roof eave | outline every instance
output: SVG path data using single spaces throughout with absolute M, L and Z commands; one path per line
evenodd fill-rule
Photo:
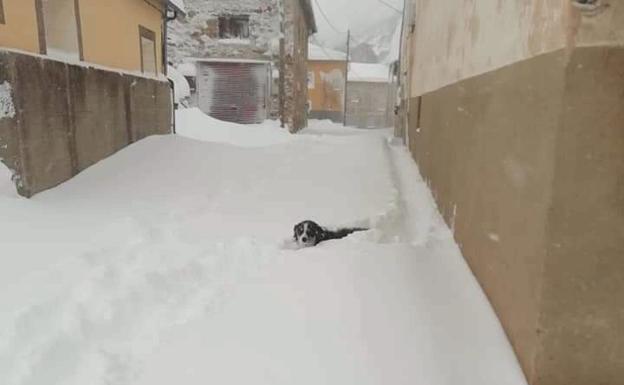
M 309 34 L 311 35 L 318 32 L 317 26 L 316 22 L 313 8 L 310 0 L 300 0 L 302 8 L 303 8 L 307 21 Z
M 181 15 L 185 16 L 186 14 L 185 10 L 182 9 L 177 5 L 171 1 L 169 0 L 164 0 L 167 6 L 167 8 Z

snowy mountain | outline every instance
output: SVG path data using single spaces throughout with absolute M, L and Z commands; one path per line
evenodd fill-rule
M 393 15 L 393 16 L 378 23 L 365 30 L 355 31 L 352 43 L 351 54 L 354 61 L 366 63 L 383 63 L 388 64 L 398 59 L 399 53 L 401 25 L 401 15 Z

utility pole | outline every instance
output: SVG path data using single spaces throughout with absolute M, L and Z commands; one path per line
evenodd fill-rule
M 344 101 L 344 108 L 343 126 L 347 126 L 347 120 L 348 98 L 348 80 L 349 74 L 350 52 L 350 28 L 347 33 L 347 44 L 346 63 L 345 78 Z

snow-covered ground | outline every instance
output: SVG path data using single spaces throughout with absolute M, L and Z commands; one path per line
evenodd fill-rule
M 388 145 L 387 131 L 357 131 L 318 121 L 300 135 L 285 134 L 275 123 L 243 127 L 216 121 L 192 109 L 178 113 L 179 136 L 150 137 L 95 165 L 67 183 L 28 200 L 17 197 L 7 183 L 9 174 L 0 167 L 0 385 L 104 384 L 108 385 L 233 384 L 320 384 L 525 385 L 525 381 L 501 327 L 436 210 L 428 190 L 405 148 Z M 294 223 L 309 218 L 329 226 L 370 226 L 372 231 L 298 251 L 289 242 Z

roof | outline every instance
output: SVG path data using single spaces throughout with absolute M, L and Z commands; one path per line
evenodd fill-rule
M 354 62 L 349 64 L 348 82 L 360 82 L 389 83 L 389 66 L 382 64 L 358 63 Z
M 327 48 L 322 47 L 314 44 L 309 44 L 308 49 L 308 60 L 313 61 L 346 61 L 346 53 L 339 51 Z
M 186 14 L 185 3 L 184 5 L 184 0 L 166 0 L 168 7 L 169 7 L 175 11 L 179 12 L 183 14 Z
M 308 30 L 310 31 L 310 34 L 316 33 L 318 31 L 314 14 L 314 11 L 311 2 L 311 0 L 300 0 L 301 7 L 302 7 L 305 15 L 308 26 Z

